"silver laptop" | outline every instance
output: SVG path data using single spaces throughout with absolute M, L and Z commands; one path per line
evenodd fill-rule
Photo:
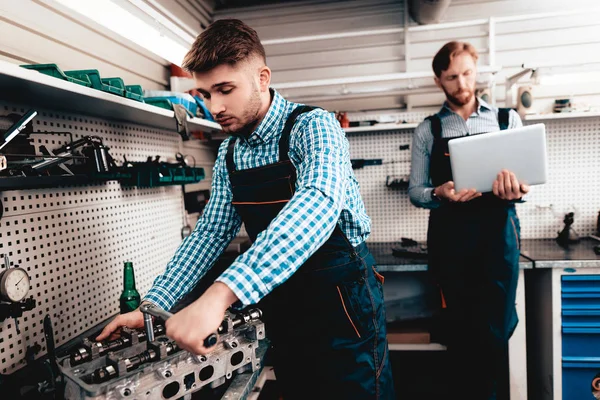
M 452 171 L 456 191 L 473 188 L 483 193 L 492 191 L 492 186 L 499 172 L 504 169 L 514 172 L 519 182 L 531 185 L 536 185 L 545 183 L 547 179 L 547 159 L 545 125 L 540 123 L 519 128 L 468 136 L 450 140 L 448 144 Z

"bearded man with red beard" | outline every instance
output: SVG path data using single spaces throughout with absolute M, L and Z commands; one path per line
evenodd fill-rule
M 517 324 L 515 301 L 518 275 L 520 227 L 514 203 L 530 190 L 528 186 L 519 182 L 514 173 L 504 170 L 499 172 L 490 193 L 478 193 L 475 189 L 455 191 L 447 143 L 454 138 L 519 127 L 523 124 L 515 110 L 495 108 L 475 96 L 478 53 L 470 43 L 450 42 L 443 46 L 435 56 L 432 63 L 435 83 L 445 94 L 446 100 L 440 111 L 429 117 L 416 128 L 413 140 L 409 193 L 411 202 L 418 207 L 430 209 L 428 232 L 429 269 L 441 292 L 444 306 L 442 324 L 442 337 L 448 348 L 450 392 L 463 399 L 509 399 L 508 360 L 508 342 Z

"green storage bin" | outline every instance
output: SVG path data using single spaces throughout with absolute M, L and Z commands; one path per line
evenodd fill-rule
M 172 102 L 169 100 L 165 98 L 157 98 L 145 97 L 144 100 L 145 103 L 172 111 L 173 109 Z
M 122 78 L 116 77 L 113 77 L 109 78 L 101 78 L 101 81 L 105 84 L 109 85 L 117 89 L 119 91 L 113 93 L 117 94 L 121 96 L 124 96 L 125 90 L 125 86 L 123 81 Z
M 143 89 L 141 85 L 126 85 L 125 88 L 126 97 L 137 101 L 144 102 L 143 95 Z
M 43 74 L 87 87 L 91 87 L 92 85 L 89 78 L 85 76 L 76 77 L 70 76 L 66 74 L 55 64 L 31 64 L 29 65 L 21 65 L 21 67 L 28 69 L 35 70 Z
M 122 177 L 121 183 L 126 186 L 149 187 L 157 187 L 175 185 L 181 185 L 200 182 L 206 177 L 204 168 L 198 167 L 185 167 L 175 164 L 156 164 L 149 161 L 144 163 L 133 163 L 131 167 L 125 168 L 120 173 Z
M 118 89 L 118 94 L 127 98 L 139 101 L 143 101 L 143 88 L 139 85 L 125 85 L 123 79 L 119 77 L 112 77 L 110 78 L 103 78 L 101 79 L 103 83 L 110 85 Z
M 183 167 L 171 166 L 170 168 L 172 172 L 172 180 L 173 184 L 180 184 L 197 183 L 201 181 L 205 178 L 204 169 L 200 167 Z
M 178 104 L 182 105 L 188 112 L 190 116 L 195 116 L 197 112 L 198 107 L 193 97 L 188 95 L 189 99 L 183 96 L 166 96 L 144 97 L 144 101 L 149 104 L 157 105 L 157 106 L 173 110 L 173 105 Z
M 109 84 L 103 82 L 101 78 L 98 70 L 92 69 L 88 69 L 86 70 L 77 70 L 65 71 L 64 73 L 68 76 L 79 79 L 83 79 L 87 78 L 91 83 L 91 87 L 95 89 L 114 94 L 118 95 L 122 93 L 121 89 L 114 87 Z
M 197 183 L 205 179 L 205 172 L 204 168 L 198 167 L 194 167 L 193 169 L 192 167 L 193 174 L 193 178 L 191 182 L 196 183 Z

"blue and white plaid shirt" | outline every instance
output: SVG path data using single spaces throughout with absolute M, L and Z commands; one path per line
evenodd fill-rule
M 293 197 L 250 248 L 232 263 L 217 280 L 226 284 L 246 306 L 257 302 L 290 277 L 319 248 L 324 244 L 338 224 L 354 247 L 366 240 L 370 232 L 370 221 L 359 192 L 359 185 L 352 170 L 349 155 L 349 144 L 342 129 L 332 113 L 319 109 L 299 115 L 291 134 L 289 157 L 297 171 L 296 191 Z M 144 299 L 168 310 L 195 285 L 216 260 L 240 230 L 242 222 L 232 203 L 232 191 L 225 160 L 229 138 L 221 144 L 215 164 L 210 199 L 192 234 L 184 240 L 167 266 L 166 271 L 155 279 L 153 286 Z M 275 91 L 267 115 L 248 139 L 238 140 L 235 146 L 234 159 L 237 169 L 241 170 L 269 165 L 278 162 L 278 142 L 288 116 L 297 105 L 286 100 Z

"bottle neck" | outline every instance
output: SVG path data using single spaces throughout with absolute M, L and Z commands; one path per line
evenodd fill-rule
M 129 265 L 126 264 L 124 268 L 124 290 L 135 290 L 135 280 L 133 267 L 130 263 Z

